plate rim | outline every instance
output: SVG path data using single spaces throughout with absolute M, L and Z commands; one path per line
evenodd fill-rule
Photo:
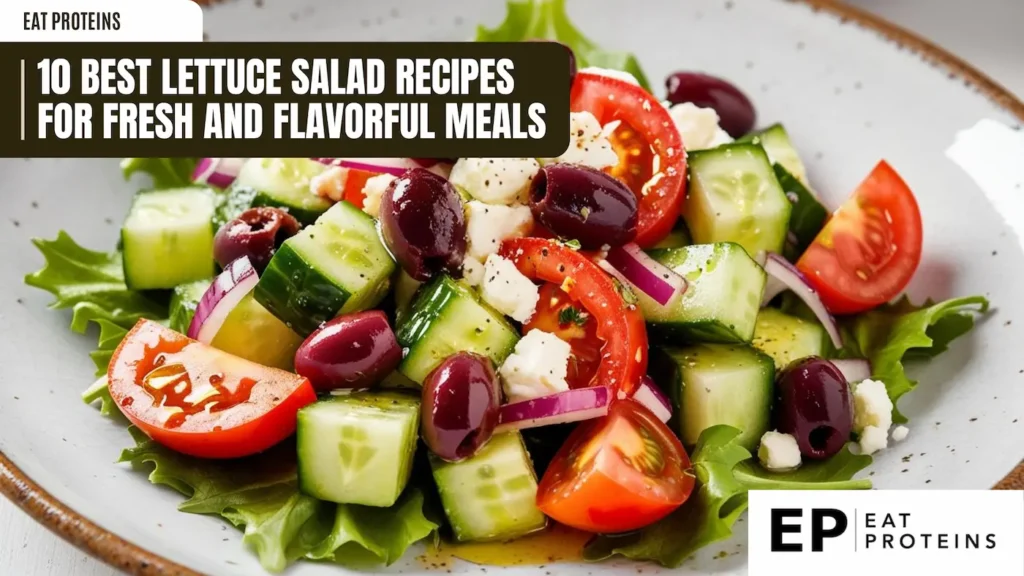
M 96 524 L 60 501 L 32 480 L 0 450 L 0 492 L 37 522 L 79 549 L 121 571 L 136 576 L 204 576 L 198 572 L 147 550 Z M 921 57 L 925 63 L 945 69 L 951 77 L 963 80 L 968 86 L 978 90 L 997 106 L 1024 123 L 1024 102 L 1003 86 L 971 64 L 929 40 L 884 18 L 838 0 L 783 0 L 789 3 L 805 4 L 815 12 L 823 11 L 839 17 L 841 23 L 851 22 L 865 29 L 880 33 L 883 38 L 911 51 Z M 1024 462 L 992 488 L 1000 490 L 1024 490 Z M 218 2 L 218 0 L 192 0 L 204 7 Z

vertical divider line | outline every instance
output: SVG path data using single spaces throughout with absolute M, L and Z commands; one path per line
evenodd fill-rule
M 21 110 L 20 121 L 20 131 L 21 141 L 25 141 L 25 61 L 23 58 L 20 62 L 20 105 Z

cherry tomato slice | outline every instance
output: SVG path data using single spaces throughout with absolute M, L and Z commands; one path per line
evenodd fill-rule
M 649 248 L 668 235 L 680 215 L 686 191 L 686 157 L 684 148 L 674 121 L 656 98 L 637 85 L 605 76 L 585 72 L 577 75 L 571 91 L 570 107 L 573 112 L 590 111 L 603 126 L 615 120 L 621 122 L 610 139 L 620 158 L 619 164 L 608 171 L 627 184 L 639 199 L 638 233 L 635 242 L 644 248 Z
M 116 349 L 108 369 L 108 388 L 112 399 L 126 417 L 152 439 L 178 452 L 204 458 L 236 458 L 261 452 L 289 437 L 295 431 L 297 410 L 316 400 L 315 392 L 306 378 L 281 370 L 267 367 L 233 356 L 193 340 L 149 320 L 140 320 Z
M 539 485 L 537 505 L 544 513 L 560 523 L 582 530 L 600 533 L 624 532 L 644 527 L 666 516 L 685 502 L 694 488 L 695 481 L 688 456 L 677 437 L 647 409 L 631 400 L 614 401 L 606 417 L 585 422 L 574 430 L 548 467 Z
M 523 335 L 531 330 L 538 329 L 553 334 L 571 345 L 571 356 L 568 362 L 567 379 L 570 389 L 588 387 L 597 373 L 600 363 L 604 342 L 597 336 L 597 321 L 578 303 L 572 300 L 567 293 L 554 284 L 546 283 L 541 287 L 539 299 L 535 313 L 523 327 Z
M 853 194 L 835 213 L 798 261 L 797 267 L 818 292 L 827 308 L 834 314 L 848 314 L 862 312 L 891 300 L 904 290 L 919 265 L 922 245 L 922 225 L 920 212 L 912 191 L 889 164 L 882 160 Z
M 643 316 L 636 306 L 625 302 L 612 279 L 585 255 L 557 241 L 537 238 L 517 238 L 504 241 L 499 252 L 501 256 L 512 261 L 523 274 L 531 279 L 553 283 L 568 294 L 569 298 L 578 303 L 595 321 L 596 336 L 604 342 L 600 364 L 593 384 L 607 386 L 628 396 L 636 389 L 642 376 L 646 373 L 648 357 L 648 342 Z

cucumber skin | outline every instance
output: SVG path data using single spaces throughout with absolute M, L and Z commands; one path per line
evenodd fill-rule
M 780 185 L 790 201 L 792 205 L 789 224 L 789 230 L 796 239 L 796 245 L 787 240 L 783 254 L 788 260 L 795 262 L 815 239 L 824 226 L 828 215 L 828 211 L 795 176 L 788 172 L 786 168 L 776 163 L 773 167 Z M 796 202 L 791 198 L 791 194 L 796 196 Z
M 325 322 L 335 317 L 352 295 L 321 274 L 290 247 L 287 240 L 277 251 L 256 286 L 254 296 L 257 301 L 299 335 L 306 337 Z
M 320 209 L 305 209 L 285 204 L 277 200 L 263 192 L 257 191 L 251 203 L 251 207 L 274 207 L 279 208 L 287 212 L 294 217 L 303 225 L 312 225 L 330 206 Z
M 213 220 L 213 225 L 215 230 L 219 230 L 225 224 L 238 217 L 239 215 L 253 206 L 253 201 L 257 193 L 255 189 L 245 186 L 241 186 L 236 184 L 231 186 L 228 190 L 218 194 Z

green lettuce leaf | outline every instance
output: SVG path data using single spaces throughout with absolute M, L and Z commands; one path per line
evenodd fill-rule
M 109 393 L 106 376 L 102 376 L 81 395 L 84 404 L 91 405 L 99 401 L 101 415 L 124 423 L 128 422 L 114 403 Z
M 192 184 L 192 175 L 198 162 L 199 158 L 124 158 L 121 162 L 120 166 L 125 179 L 130 179 L 134 174 L 139 172 L 147 174 L 151 177 L 154 188 L 159 189 L 189 186 Z
M 635 560 L 654 561 L 671 568 L 677 567 L 693 554 L 705 546 L 731 537 L 733 525 L 748 505 L 748 490 L 757 489 L 869 489 L 871 485 L 869 480 L 852 480 L 853 475 L 871 463 L 871 457 L 854 455 L 847 448 L 824 462 L 809 463 L 794 472 L 780 473 L 769 472 L 760 467 L 747 450 L 734 442 L 741 432 L 729 426 L 720 425 L 704 430 L 692 455 L 693 470 L 698 483 L 694 492 L 684 505 L 664 519 L 639 531 L 622 536 L 597 536 L 584 548 L 584 558 L 595 562 L 617 554 Z
M 568 46 L 573 50 L 579 68 L 591 66 L 628 72 L 636 78 L 643 88 L 650 90 L 649 83 L 634 55 L 628 53 L 603 50 L 582 34 L 570 21 L 565 8 L 565 0 L 526 0 L 520 1 L 508 0 L 506 19 L 498 27 L 489 29 L 482 25 L 477 28 L 476 41 L 497 42 L 511 42 L 538 39 L 556 40 Z
M 973 327 L 975 315 L 987 313 L 990 303 L 983 295 L 953 299 L 939 303 L 928 301 L 921 306 L 914 305 L 905 296 L 895 302 L 844 320 L 842 325 L 845 347 L 838 353 L 842 357 L 868 358 L 872 365 L 872 377 L 885 383 L 888 393 L 894 404 L 893 418 L 896 423 L 906 422 L 907 418 L 900 413 L 896 404 L 899 398 L 916 387 L 917 382 L 907 377 L 903 363 L 907 359 L 930 359 L 947 349 L 951 341 L 966 333 Z

